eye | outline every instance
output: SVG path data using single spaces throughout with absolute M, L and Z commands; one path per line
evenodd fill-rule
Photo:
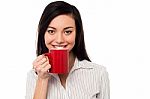
M 69 35 L 73 32 L 70 30 L 69 30 L 65 31 L 66 36 L 67 35 Z
M 53 30 L 47 30 L 48 33 L 52 35 L 56 32 Z

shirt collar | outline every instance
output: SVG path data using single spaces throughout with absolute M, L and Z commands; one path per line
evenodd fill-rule
M 92 63 L 91 65 L 90 62 L 86 60 L 81 60 L 83 61 L 78 60 L 78 58 L 75 58 L 74 66 L 72 68 L 70 72 L 71 73 L 75 71 L 75 70 L 82 69 L 93 69 Z M 59 79 L 58 74 L 49 73 L 51 74 L 49 75 L 51 75 L 57 79 L 58 81 Z
M 71 70 L 70 72 L 73 72 L 74 70 L 81 69 L 92 69 L 93 67 L 90 63 L 89 65 L 89 61 L 85 60 L 80 61 L 80 60 L 77 59 L 79 58 L 76 58 L 74 64 L 74 65 Z

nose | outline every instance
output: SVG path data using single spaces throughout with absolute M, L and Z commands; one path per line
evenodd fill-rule
M 56 40 L 56 43 L 60 44 L 64 43 L 64 38 L 62 33 L 58 33 L 55 40 Z

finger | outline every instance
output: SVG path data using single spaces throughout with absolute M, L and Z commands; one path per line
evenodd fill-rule
M 45 57 L 43 55 L 39 55 L 33 62 L 33 64 L 38 62 L 43 58 Z
M 32 62 L 33 66 L 38 65 L 37 63 L 44 57 L 43 55 L 39 55 L 33 62 L 33 64 Z
M 47 63 L 47 59 L 45 57 L 43 58 L 38 62 L 37 61 L 38 66 L 40 63 L 41 65 L 45 63 L 46 61 Z
M 37 62 L 44 58 L 44 55 L 39 55 L 36 59 Z
M 35 68 L 39 67 L 40 63 L 38 62 L 34 62 L 33 64 L 33 68 Z
M 41 72 L 41 68 L 40 67 L 36 67 L 38 68 L 35 68 L 35 71 L 39 74 Z
M 51 65 L 49 64 L 44 67 L 46 68 L 42 68 L 41 71 L 44 72 L 48 72 L 51 67 Z
M 46 65 L 49 65 L 49 62 L 47 61 L 42 64 L 39 64 L 34 67 L 36 69 L 39 71 L 41 70 L 39 69 L 45 68 Z
M 49 59 L 46 55 L 45 57 L 49 62 Z
M 45 68 L 45 66 L 49 65 L 49 62 L 47 61 L 45 62 L 41 65 L 41 68 Z
M 43 69 L 42 66 L 35 68 L 35 71 L 39 74 L 43 74 L 48 73 L 48 71 L 51 67 L 50 63 L 49 65 L 48 63 Z
M 40 61 L 33 63 L 33 67 L 35 68 L 41 66 L 39 65 L 43 65 L 46 61 L 47 59 L 46 58 L 42 58 Z

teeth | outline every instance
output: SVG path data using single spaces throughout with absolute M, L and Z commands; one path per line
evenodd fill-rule
M 58 49 L 62 49 L 66 46 L 53 46 Z
M 55 47 L 58 49 L 63 49 L 65 47 Z

